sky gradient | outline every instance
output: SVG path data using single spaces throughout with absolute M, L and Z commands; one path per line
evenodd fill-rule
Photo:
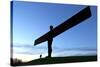
M 56 4 L 46 3 L 32 2 L 14 1 L 13 4 L 13 45 L 13 51 L 15 55 L 14 56 L 17 54 L 23 54 L 23 56 L 26 55 L 30 55 L 35 56 L 33 55 L 38 55 L 43 54 L 41 55 L 46 56 L 47 54 L 47 42 L 42 43 L 36 46 L 34 46 L 34 43 L 35 39 L 36 39 L 44 34 L 50 30 L 49 27 L 51 25 L 53 25 L 55 27 L 62 23 L 69 18 L 77 13 L 81 10 L 85 8 L 87 6 L 83 5 L 79 5 L 63 4 Z M 79 24 L 72 28 L 66 31 L 58 36 L 54 38 L 52 48 L 53 48 L 53 52 L 52 56 L 64 56 L 87 55 L 92 55 L 96 54 L 97 50 L 97 7 L 95 6 L 91 6 L 91 8 L 92 16 L 88 19 Z

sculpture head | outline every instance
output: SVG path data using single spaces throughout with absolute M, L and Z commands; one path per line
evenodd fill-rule
M 50 24 L 50 30 L 54 29 L 53 28 L 52 24 L 51 26 Z

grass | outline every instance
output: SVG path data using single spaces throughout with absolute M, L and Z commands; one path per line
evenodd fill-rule
M 48 64 L 52 64 L 63 63 L 67 63 L 80 62 L 86 62 L 93 61 L 97 61 L 97 56 L 95 55 L 91 56 L 77 56 L 63 57 L 55 57 L 47 58 L 43 58 L 39 59 L 41 58 L 35 60 L 29 61 L 31 62 L 21 63 L 16 65 L 16 64 L 12 66 L 20 66 L 33 65 L 39 65 Z

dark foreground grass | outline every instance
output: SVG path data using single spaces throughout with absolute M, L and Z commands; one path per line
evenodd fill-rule
M 77 56 L 63 57 L 54 57 L 48 58 L 44 58 L 33 60 L 29 62 L 17 64 L 13 65 L 14 66 L 19 66 L 32 65 L 37 65 L 50 64 L 63 63 L 67 63 L 80 62 L 86 62 L 93 61 L 97 61 L 97 56 L 95 55 L 93 56 Z

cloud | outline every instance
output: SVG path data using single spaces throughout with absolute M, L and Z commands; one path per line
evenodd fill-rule
M 53 49 L 57 51 L 97 51 L 97 49 L 95 48 L 81 47 L 74 47 L 70 48 L 72 47 L 66 47 L 68 48 L 64 47 L 54 46 Z
M 70 48 L 60 47 L 54 46 L 53 49 L 53 55 L 57 55 L 55 56 L 59 55 L 57 56 L 61 55 L 59 56 L 69 55 L 67 56 L 72 55 L 83 55 L 92 54 L 96 54 L 97 53 L 97 49 L 91 48 L 84 48 L 86 47 L 82 48 L 84 47 L 78 48 Z M 29 44 L 14 44 L 13 48 L 13 52 L 19 54 L 25 54 L 30 55 L 43 54 L 47 53 L 47 46 L 43 45 L 37 46 L 34 47 L 33 45 Z
M 36 49 L 43 49 L 47 47 L 44 45 L 40 46 L 42 45 L 37 46 L 39 45 L 35 46 L 30 44 L 13 44 L 13 48 L 23 48 Z
M 97 49 L 89 48 L 65 48 L 61 49 L 57 49 L 60 51 L 97 51 Z
M 60 47 L 56 47 L 58 46 L 54 47 L 53 54 L 55 56 L 74 56 L 87 55 L 97 55 L 97 49 L 93 48 L 80 47 L 79 49 L 78 47 L 72 48 L 68 48 L 62 47 L 64 48 Z
M 19 54 L 26 54 L 33 55 L 37 54 L 46 53 L 47 52 L 46 47 L 46 46 L 41 45 L 43 46 L 39 45 L 41 46 L 34 46 L 30 44 L 14 44 L 13 47 L 13 52 Z

